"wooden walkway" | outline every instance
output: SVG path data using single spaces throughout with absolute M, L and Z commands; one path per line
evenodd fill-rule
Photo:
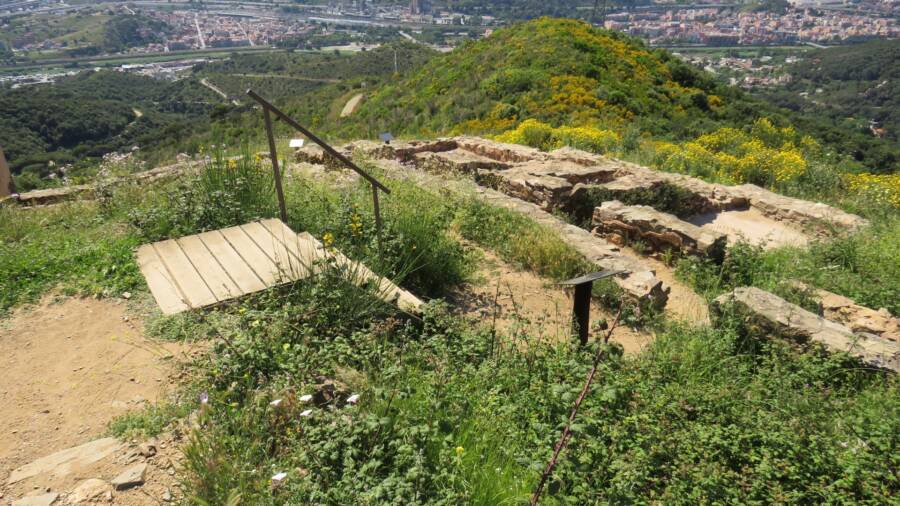
M 398 304 L 403 310 L 417 311 L 424 302 L 385 279 L 379 277 L 363 265 L 352 261 L 336 250 L 326 250 L 321 243 L 308 233 L 295 233 L 280 220 L 271 219 L 142 246 L 137 250 L 137 261 L 152 293 L 164 314 L 175 314 L 187 310 L 211 306 L 278 285 L 303 279 L 322 269 L 326 258 L 343 271 L 353 283 L 360 285 L 374 280 L 379 284 L 378 295 L 387 301 Z

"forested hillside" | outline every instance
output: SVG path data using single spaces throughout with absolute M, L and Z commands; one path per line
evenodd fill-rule
M 132 74 L 105 71 L 83 73 L 60 81 L 52 86 L 29 87 L 0 93 L 0 136 L 4 143 L 4 150 L 21 189 L 38 186 L 54 167 L 73 163 L 78 168 L 95 164 L 97 159 L 107 152 L 139 146 L 150 151 L 159 150 L 177 143 L 198 123 L 207 125 L 210 111 L 220 98 L 194 81 L 170 83 Z
M 534 119 L 556 126 L 582 126 L 588 124 L 616 130 L 631 128 L 657 136 L 684 138 L 702 133 L 721 125 L 745 125 L 766 112 L 764 107 L 736 89 L 719 84 L 708 74 L 682 62 L 666 51 L 650 49 L 637 39 L 615 32 L 596 29 L 581 21 L 544 18 L 499 30 L 490 37 L 433 59 L 417 73 L 381 89 L 363 105 L 356 123 L 346 129 L 349 135 L 366 135 L 387 129 L 399 133 L 431 134 L 458 131 L 482 134 L 499 133 L 526 119 Z
M 900 52 L 900 40 L 880 40 L 862 44 L 824 49 L 811 53 L 808 57 L 786 69 L 793 79 L 783 87 L 762 92 L 763 96 L 780 106 L 801 113 L 805 127 L 828 136 L 832 142 L 878 172 L 896 172 L 900 163 Z

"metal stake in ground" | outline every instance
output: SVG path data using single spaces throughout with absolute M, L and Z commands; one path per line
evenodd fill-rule
M 608 271 L 594 272 L 560 283 L 562 285 L 575 286 L 575 290 L 573 300 L 573 326 L 578 331 L 580 342 L 582 346 L 586 345 L 588 340 L 590 329 L 590 307 L 593 282 L 602 279 L 607 278 L 622 273 L 622 271 Z
M 278 162 L 276 145 L 273 130 L 270 113 L 267 108 L 263 108 L 265 125 L 270 151 L 270 155 L 274 171 L 275 185 L 279 206 L 281 220 L 285 223 L 288 221 L 287 216 L 285 199 L 283 191 L 281 175 Z
M 603 340 L 603 345 L 599 346 L 594 358 L 591 370 L 589 372 L 582 390 L 579 396 L 576 400 L 566 425 L 559 440 L 555 446 L 553 454 L 541 476 L 539 483 L 533 494 L 531 501 L 531 506 L 536 506 L 539 502 L 541 494 L 546 482 L 557 462 L 561 452 L 565 447 L 571 434 L 571 426 L 579 410 L 580 406 L 586 397 L 589 391 L 600 362 L 604 356 L 605 346 L 608 342 L 612 333 L 617 326 L 623 309 L 620 307 L 611 326 L 609 328 Z

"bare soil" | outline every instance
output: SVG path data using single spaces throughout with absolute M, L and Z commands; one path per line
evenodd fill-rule
M 450 300 L 463 314 L 478 318 L 483 324 L 496 325 L 497 331 L 507 335 L 524 335 L 542 340 L 558 341 L 570 338 L 572 321 L 572 295 L 561 287 L 528 271 L 524 271 L 504 262 L 491 252 L 481 250 L 484 256 L 474 277 L 476 281 L 466 284 L 451 295 Z M 626 353 L 633 354 L 639 353 L 654 338 L 650 333 L 637 331 L 622 325 L 614 330 L 611 340 L 622 345 Z M 602 318 L 610 322 L 615 317 L 597 304 L 593 304 L 591 313 L 592 323 Z
M 32 492 L 48 490 L 63 493 L 72 489 L 79 481 L 89 478 L 113 479 L 133 456 L 127 444 L 113 456 L 62 477 L 38 476 L 10 485 L 6 481 L 12 471 L 45 456 L 105 436 L 109 422 L 117 416 L 159 399 L 173 386 L 177 365 L 185 356 L 188 347 L 180 344 L 158 342 L 145 337 L 140 319 L 126 310 L 126 301 L 67 298 L 56 300 L 49 295 L 38 306 L 19 309 L 9 319 L 0 321 L 0 467 L 0 505 Z M 129 496 L 144 496 L 151 487 L 141 487 L 145 492 L 128 492 Z M 170 476 L 166 470 L 148 475 Z M 140 504 L 122 499 L 115 504 Z
M 809 242 L 809 238 L 802 232 L 784 223 L 770 218 L 753 208 L 743 210 L 735 210 L 710 213 L 697 216 L 687 221 L 703 228 L 727 235 L 729 244 L 733 244 L 739 241 L 744 241 L 770 249 L 785 246 L 804 246 Z

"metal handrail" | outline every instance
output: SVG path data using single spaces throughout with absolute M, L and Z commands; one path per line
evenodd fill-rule
M 385 185 L 359 167 L 347 157 L 340 153 L 331 146 L 256 93 L 252 89 L 248 89 L 246 93 L 261 105 L 263 109 L 266 129 L 275 178 L 276 191 L 279 201 L 280 212 L 282 221 L 287 222 L 287 215 L 277 154 L 270 112 L 275 114 L 279 118 L 318 145 L 325 151 L 364 178 L 372 185 L 373 193 L 373 202 L 379 248 L 381 250 L 382 238 L 382 223 L 378 191 L 382 191 L 389 195 L 390 191 Z

